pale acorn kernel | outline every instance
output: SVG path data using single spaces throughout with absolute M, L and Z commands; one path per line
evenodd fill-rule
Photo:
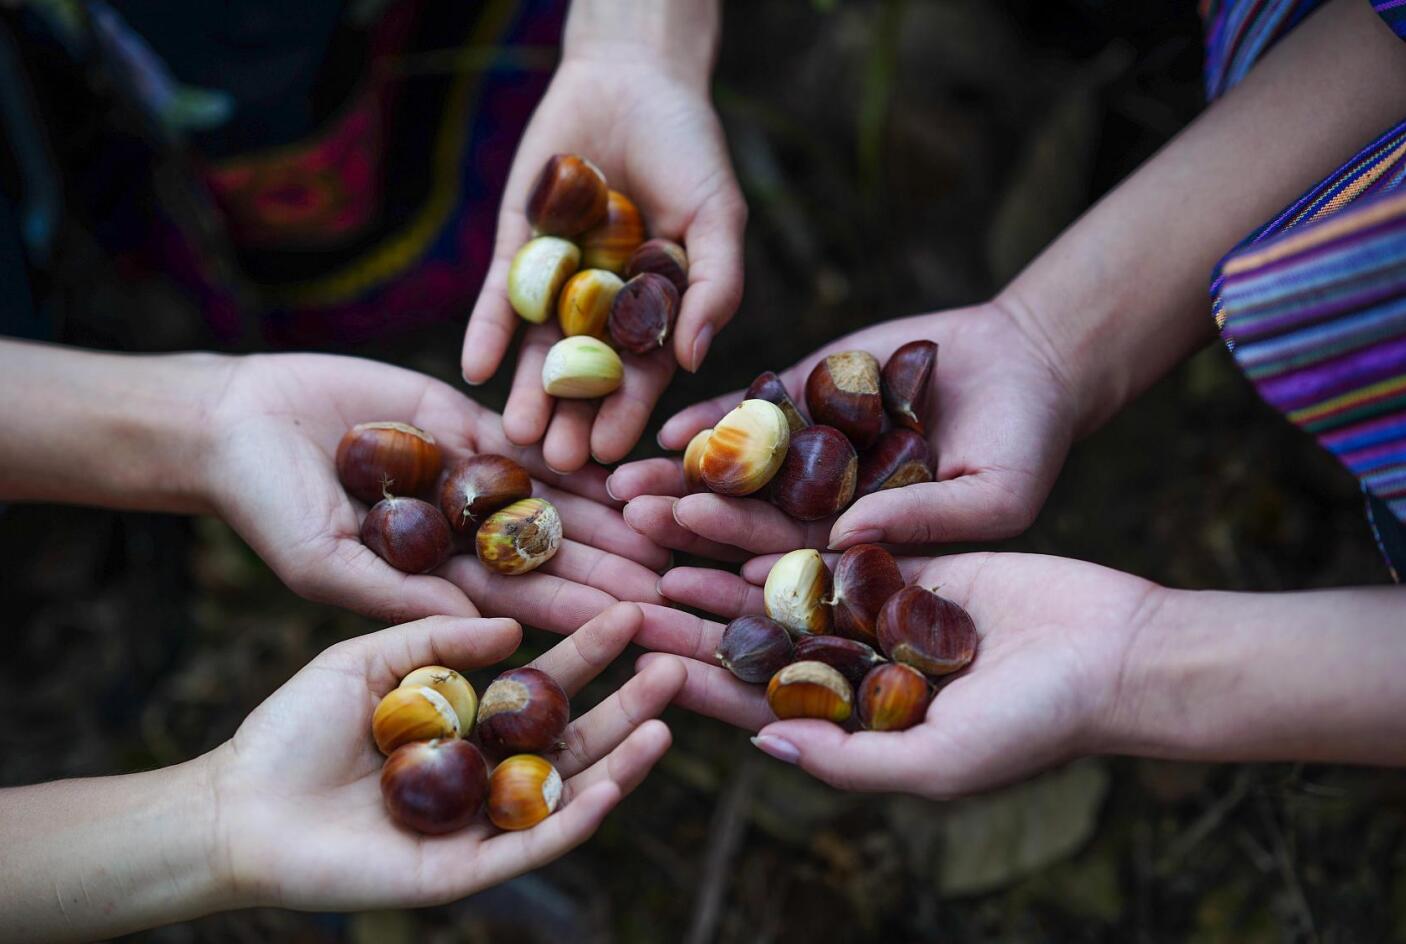
M 549 350 L 542 367 L 543 390 L 550 395 L 561 398 L 588 399 L 605 396 L 619 388 L 623 378 L 623 365 L 618 354 L 608 345 L 594 337 L 581 335 L 561 339 Z
M 779 670 L 776 683 L 781 686 L 798 684 L 817 685 L 830 690 L 838 699 L 847 704 L 852 703 L 852 692 L 842 675 L 828 665 L 819 662 L 806 660 L 792 663 Z
M 793 635 L 823 635 L 830 633 L 830 613 L 823 603 L 826 595 L 827 573 L 824 562 L 819 553 L 812 549 L 799 549 L 782 556 L 771 568 L 764 585 L 764 608 L 767 616 L 783 626 Z
M 576 245 L 568 240 L 551 236 L 541 236 L 530 240 L 519 249 L 511 264 L 508 276 L 508 295 L 511 306 L 524 319 L 533 323 L 543 323 L 556 309 L 557 296 L 566 281 L 578 268 L 580 261 L 580 251 Z
M 847 393 L 868 395 L 880 393 L 880 371 L 878 363 L 872 355 L 863 351 L 851 351 L 828 356 L 826 360 L 831 379 L 837 389 Z
M 705 487 L 701 474 L 701 463 L 703 454 L 713 430 L 711 427 L 697 432 L 690 440 L 684 451 L 683 462 L 683 467 L 686 483 L 690 491 L 697 491 Z

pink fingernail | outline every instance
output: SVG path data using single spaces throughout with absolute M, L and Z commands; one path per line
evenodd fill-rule
M 612 476 L 608 476 L 605 482 L 605 489 L 609 497 L 614 501 L 618 501 L 622 500 L 612 491 L 611 482 L 613 478 L 613 474 Z
M 701 366 L 703 359 L 705 358 L 714 336 L 714 327 L 710 324 L 703 327 L 696 337 L 692 347 L 691 354 L 692 366 L 689 372 L 696 372 Z
M 846 531 L 832 538 L 828 546 L 829 550 L 836 550 L 862 543 L 871 543 L 879 541 L 883 533 L 877 529 L 868 528 L 855 531 Z
M 773 735 L 759 735 L 750 739 L 754 746 L 770 756 L 787 764 L 796 764 L 799 758 L 799 750 L 794 744 L 783 738 Z

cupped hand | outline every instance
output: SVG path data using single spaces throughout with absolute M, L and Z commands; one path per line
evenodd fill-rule
M 322 653 L 253 712 L 229 741 L 207 757 L 217 819 L 217 849 L 232 904 L 332 910 L 417 906 L 454 900 L 548 862 L 587 839 L 612 807 L 641 781 L 671 743 L 668 728 L 654 717 L 675 697 L 686 675 L 678 659 L 651 666 L 570 724 L 562 751 L 550 758 L 565 780 L 561 809 L 530 830 L 500 834 L 484 820 L 447 835 L 425 836 L 396 825 L 385 809 L 378 782 L 384 759 L 370 737 L 371 716 L 379 700 L 415 667 L 434 664 L 468 671 L 504 659 L 516 649 L 522 633 L 514 621 L 435 617 L 343 642 Z M 624 650 L 641 626 L 641 613 L 635 605 L 615 605 L 534 662 L 573 695 Z
M 1165 592 L 1157 584 L 1088 563 L 1038 555 L 977 553 L 937 559 L 905 558 L 899 560 L 908 582 L 932 588 L 969 610 L 981 640 L 973 663 L 940 686 L 921 725 L 902 732 L 850 732 L 827 722 L 808 720 L 776 721 L 764 699 L 764 687 L 744 684 L 716 664 L 713 656 L 723 625 L 667 607 L 644 606 L 646 645 L 687 656 L 688 679 L 677 701 L 681 706 L 758 732 L 755 745 L 841 789 L 910 793 L 938 799 L 968 794 L 1010 782 L 1072 757 L 1105 749 L 1107 732 L 1128 696 L 1120 690 L 1129 647 Z M 740 576 L 716 570 L 679 567 L 664 576 L 660 588 L 671 599 L 727 618 L 763 612 L 762 585 L 774 557 L 748 561 Z M 640 658 L 642 671 L 665 657 L 652 653 Z
M 592 457 L 603 463 L 617 462 L 631 451 L 678 364 L 693 372 L 701 366 L 714 335 L 733 317 L 742 293 L 742 237 L 747 212 L 729 162 L 722 131 L 704 83 L 683 79 L 645 56 L 564 60 L 519 145 L 500 210 L 494 257 L 465 335 L 462 366 L 466 381 L 481 384 L 497 370 L 521 321 L 507 302 L 507 275 L 514 253 L 532 236 L 525 212 L 528 190 L 546 161 L 556 153 L 579 153 L 601 167 L 611 187 L 628 195 L 641 210 L 651 234 L 683 242 L 689 258 L 689 280 L 670 345 L 643 357 L 625 353 L 625 381 L 616 392 L 598 401 L 556 400 L 542 390 L 541 369 L 547 351 L 562 335 L 554 317 L 542 325 L 529 325 L 519 352 L 513 384 L 502 422 L 508 438 L 521 445 L 541 444 L 546 464 L 563 472 L 580 468 Z
M 430 615 L 505 615 L 565 634 L 619 599 L 653 601 L 658 570 L 667 565 L 668 553 L 628 527 L 605 493 L 604 470 L 590 467 L 568 477 L 548 469 L 538 450 L 519 447 L 504 438 L 499 418 L 448 385 L 411 371 L 355 358 L 314 355 L 275 355 L 240 358 L 209 412 L 212 446 L 200 476 L 215 508 L 292 589 L 303 596 L 389 620 L 405 620 Z M 366 508 L 348 496 L 337 479 L 334 458 L 339 439 L 353 424 L 394 419 L 426 429 L 438 439 L 448 460 L 474 453 L 499 453 L 515 458 L 535 477 L 534 492 L 558 505 L 566 537 L 557 556 L 529 577 L 506 577 L 486 571 L 471 554 L 457 556 L 430 575 L 409 575 L 393 569 L 359 541 L 359 530 Z
M 1000 303 L 888 321 L 836 340 L 779 374 L 794 400 L 804 409 L 804 386 L 811 369 L 827 354 L 856 349 L 867 351 L 883 363 L 896 348 L 917 338 L 935 341 L 940 347 L 925 422 L 937 481 L 878 492 L 860 498 L 836 518 L 810 523 L 796 521 L 760 498 L 732 498 L 706 493 L 687 496 L 680 463 L 673 459 L 651 459 L 619 467 L 608 480 L 612 497 L 628 501 L 624 514 L 629 524 L 658 544 L 723 560 L 808 547 L 842 549 L 865 541 L 916 546 L 1007 537 L 1026 529 L 1041 508 L 1068 451 L 1075 427 L 1075 406 L 1062 375 L 1040 345 Z M 666 448 L 682 449 L 697 431 L 711 427 L 742 398 L 739 390 L 687 408 L 664 424 L 659 439 Z

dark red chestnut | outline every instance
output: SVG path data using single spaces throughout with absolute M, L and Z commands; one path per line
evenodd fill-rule
M 883 664 L 885 660 L 871 646 L 856 640 L 833 635 L 803 637 L 795 643 L 794 661 L 817 661 L 825 663 L 838 671 L 856 688 L 875 666 Z
M 956 672 L 970 663 L 976 652 L 978 637 L 971 617 L 961 606 L 924 588 L 914 586 L 903 589 L 889 599 L 880 612 L 878 624 L 878 639 L 881 648 L 891 660 L 907 664 L 930 676 L 940 676 Z
M 684 248 L 677 243 L 666 239 L 656 238 L 645 242 L 638 247 L 627 262 L 625 274 L 628 279 L 645 272 L 652 272 L 670 279 L 681 296 L 688 288 L 688 262 Z
M 764 616 L 744 616 L 730 622 L 725 628 L 715 653 L 717 661 L 741 681 L 757 684 L 767 682 L 779 669 L 792 661 L 793 647 L 789 633 L 778 623 Z
M 419 428 L 401 422 L 370 422 L 356 425 L 345 434 L 338 446 L 335 462 L 339 480 L 350 495 L 368 504 L 374 504 L 387 492 L 394 495 L 417 496 L 427 493 L 433 486 L 442 466 L 442 453 L 433 436 Z
M 761 399 L 772 403 L 779 407 L 786 416 L 791 433 L 795 433 L 809 425 L 790 396 L 785 386 L 775 372 L 767 371 L 758 376 L 746 390 L 743 399 Z
M 471 534 L 487 516 L 519 500 L 531 497 L 532 483 L 527 471 L 512 459 L 501 455 L 479 454 L 457 462 L 450 469 L 440 488 L 439 497 L 440 507 L 454 531 L 463 534 Z
M 847 549 L 837 561 L 834 568 L 831 601 L 835 630 L 841 634 L 871 642 L 877 640 L 877 621 L 882 608 L 892 596 L 904 588 L 904 579 L 892 554 L 882 547 L 874 544 L 860 544 Z
M 854 495 L 858 468 L 858 457 L 848 439 L 837 429 L 823 425 L 813 425 L 792 433 L 788 450 L 772 483 L 771 499 L 776 506 L 793 518 L 809 521 L 830 517 L 846 507 Z
M 875 668 L 864 678 L 857 692 L 858 710 L 861 722 L 866 729 L 874 731 L 896 731 L 905 730 L 923 722 L 930 699 L 930 689 L 926 677 L 916 669 L 901 663 L 888 663 Z
M 531 753 L 542 754 L 557 748 L 569 720 L 569 702 L 563 689 L 551 676 L 535 668 L 525 667 L 505 671 L 487 689 L 480 700 L 477 731 L 484 747 L 497 754 Z
M 883 423 L 879 365 L 872 355 L 863 351 L 850 351 L 826 356 L 811 372 L 806 385 L 806 402 L 812 419 L 815 423 L 833 426 L 847 436 L 857 450 L 867 449 L 879 437 Z
M 424 573 L 437 567 L 448 557 L 452 549 L 452 535 L 447 521 L 437 507 L 420 499 L 388 496 L 372 507 L 362 525 L 360 535 L 362 542 L 390 565 L 407 573 Z
M 563 237 L 576 236 L 604 221 L 607 212 L 608 190 L 604 174 L 590 161 L 573 154 L 558 154 L 549 159 L 531 189 L 526 208 L 529 222 L 539 233 Z
M 668 279 L 655 273 L 643 273 L 627 281 L 614 298 L 608 322 L 608 328 L 612 339 L 623 349 L 639 354 L 644 354 L 657 349 L 663 345 L 676 319 L 680 300 L 678 291 Z
M 925 432 L 923 417 L 926 408 L 928 392 L 938 353 L 938 345 L 932 341 L 918 340 L 904 344 L 894 352 L 884 366 L 881 375 L 881 385 L 884 407 L 895 423 L 921 434 Z
M 384 802 L 392 817 L 406 827 L 427 834 L 442 834 L 465 827 L 475 819 L 485 800 L 488 781 L 487 766 L 481 752 L 472 744 L 460 738 L 407 743 L 396 749 L 388 758 L 381 773 L 380 784 Z
M 875 445 L 860 456 L 856 493 L 861 496 L 885 489 L 932 481 L 934 477 L 928 445 L 924 437 L 908 429 L 893 429 L 883 434 Z

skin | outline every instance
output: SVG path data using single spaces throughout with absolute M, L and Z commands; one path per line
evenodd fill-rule
M 209 355 L 121 356 L 6 341 L 0 342 L 0 400 L 16 406 L 0 416 L 0 500 L 34 500 L 217 515 L 227 521 L 292 589 L 310 599 L 332 603 L 390 621 L 430 615 L 506 615 L 566 634 L 619 599 L 655 602 L 656 571 L 667 564 L 667 553 L 628 527 L 603 490 L 604 470 L 586 470 L 567 479 L 546 467 L 539 450 L 521 448 L 504 439 L 499 419 L 447 385 L 413 372 L 359 359 L 311 355 L 281 355 L 232 358 Z M 432 433 L 450 460 L 477 452 L 508 454 L 535 475 L 534 492 L 558 505 L 566 536 L 559 554 L 528 578 L 489 573 L 470 555 L 457 555 L 431 575 L 403 575 L 361 544 L 358 529 L 367 509 L 347 495 L 336 479 L 334 456 L 340 437 L 357 422 L 391 418 L 411 423 Z
M 684 495 L 682 475 L 674 460 L 649 460 L 620 467 L 608 481 L 612 496 L 628 502 L 625 520 L 661 545 L 733 559 L 805 545 L 839 549 L 872 540 L 920 548 L 929 544 L 1003 538 L 1020 532 L 1035 519 L 1074 439 L 1089 433 L 1214 335 L 1204 287 L 1217 261 L 1240 240 L 1400 117 L 1400 103 L 1406 91 L 1406 51 L 1366 3 L 1333 0 L 1280 42 L 1239 86 L 1221 99 L 1066 231 L 997 298 L 983 305 L 887 322 L 836 341 L 781 374 L 794 399 L 821 354 L 863 348 L 882 360 L 902 342 L 924 337 L 939 343 L 934 395 L 926 417 L 939 480 L 863 497 L 836 519 L 806 526 L 754 500 Z M 665 423 L 659 438 L 665 448 L 681 450 L 695 432 L 711 425 L 742 396 L 740 390 L 686 409 Z
M 640 209 L 651 235 L 670 238 L 687 246 L 690 276 L 670 345 L 646 356 L 626 355 L 625 381 L 619 390 L 599 401 L 555 400 L 541 389 L 541 367 L 547 351 L 562 335 L 554 319 L 525 330 L 502 423 L 508 439 L 522 446 L 540 443 L 545 464 L 564 473 L 582 468 L 591 457 L 604 464 L 619 461 L 633 448 L 677 366 L 698 371 L 716 333 L 733 317 L 742 293 L 742 237 L 747 212 L 731 168 L 721 128 L 709 98 L 708 85 L 720 31 L 717 0 L 689 0 L 661 5 L 647 0 L 580 0 L 572 5 L 564 36 L 563 59 L 519 146 L 500 207 L 494 258 L 466 330 L 461 370 L 469 384 L 483 383 L 500 367 L 520 323 L 507 301 L 507 273 L 514 254 L 531 235 L 525 213 L 528 191 L 546 160 L 557 153 L 580 153 L 600 166 L 611 186 L 629 196 Z
M 551 758 L 565 780 L 562 808 L 531 830 L 501 834 L 485 819 L 446 836 L 424 836 L 395 825 L 384 808 L 378 779 L 384 759 L 370 736 L 371 716 L 378 701 L 415 667 L 435 663 L 465 670 L 489 665 L 510 655 L 520 642 L 521 628 L 511 620 L 436 617 L 343 642 L 325 651 L 252 712 L 227 743 L 183 765 L 146 773 L 0 790 L 0 922 L 17 940 L 58 941 L 99 939 L 226 909 L 261 906 L 333 911 L 422 906 L 454 900 L 543 864 L 584 842 L 621 798 L 639 784 L 670 744 L 669 730 L 654 718 L 673 698 L 686 678 L 677 659 L 643 672 L 569 725 L 564 750 Z M 611 608 L 534 662 L 574 695 L 629 645 L 642 624 L 640 609 L 625 603 Z

